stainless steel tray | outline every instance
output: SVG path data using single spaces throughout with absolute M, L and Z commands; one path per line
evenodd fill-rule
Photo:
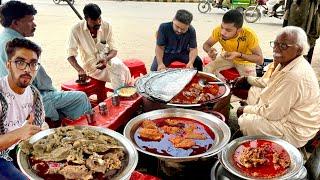
M 168 109 L 156 110 L 142 114 L 130 120 L 125 127 L 123 135 L 130 140 L 134 145 L 137 150 L 145 154 L 156 157 L 163 160 L 168 160 L 178 162 L 190 161 L 197 160 L 201 158 L 206 159 L 204 158 L 210 157 L 218 153 L 230 140 L 231 134 L 229 127 L 220 119 L 213 115 L 198 111 L 186 109 L 176 108 L 170 108 Z M 149 120 L 153 120 L 161 118 L 165 118 L 168 117 L 181 117 L 188 118 L 199 121 L 209 127 L 213 132 L 215 136 L 215 142 L 211 148 L 206 152 L 201 154 L 189 156 L 181 157 L 166 156 L 153 153 L 144 150 L 139 147 L 136 143 L 134 139 L 134 134 L 142 122 L 142 121 L 147 119 Z
M 75 126 L 75 128 L 80 129 L 87 127 L 88 127 L 95 130 L 112 137 L 119 141 L 125 148 L 126 153 L 128 156 L 128 161 L 127 166 L 123 169 L 121 173 L 117 175 L 117 176 L 113 178 L 119 180 L 129 179 L 132 173 L 137 165 L 138 161 L 138 155 L 137 151 L 132 143 L 127 139 L 119 133 L 116 132 L 112 130 L 100 127 L 88 126 Z M 30 179 L 38 180 L 42 179 L 41 177 L 37 176 L 29 165 L 28 158 L 27 160 L 27 155 L 24 153 L 19 149 L 17 155 L 17 160 L 21 171 Z M 54 133 L 54 129 L 49 129 L 42 131 L 32 136 L 29 141 L 32 144 L 44 137 Z
M 238 146 L 248 141 L 257 140 L 267 140 L 278 144 L 284 148 L 288 153 L 290 156 L 291 163 L 287 173 L 281 176 L 279 176 L 273 179 L 290 179 L 290 180 L 298 174 L 303 165 L 303 158 L 297 148 L 294 147 L 294 146 L 287 142 L 281 139 L 273 137 L 263 136 L 246 136 L 234 140 L 227 145 L 222 150 L 219 154 L 219 160 L 224 167 L 226 169 L 233 174 L 244 179 L 251 179 L 249 180 L 258 179 L 255 177 L 250 177 L 246 175 L 237 169 L 234 165 L 233 159 L 233 155 Z

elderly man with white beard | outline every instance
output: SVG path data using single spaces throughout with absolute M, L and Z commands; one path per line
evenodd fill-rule
M 320 128 L 320 96 L 319 85 L 314 71 L 308 62 L 303 56 L 308 53 L 309 47 L 306 34 L 300 27 L 289 26 L 282 29 L 276 37 L 276 40 L 270 43 L 273 48 L 273 59 L 279 63 L 268 81 L 266 86 L 257 97 L 257 103 L 239 107 L 237 111 L 238 119 L 238 124 L 243 135 L 262 135 L 278 137 L 285 140 L 299 148 L 303 146 L 316 135 Z

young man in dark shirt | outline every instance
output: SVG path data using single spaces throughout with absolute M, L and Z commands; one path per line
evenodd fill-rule
M 202 63 L 201 59 L 198 55 L 196 36 L 195 30 L 191 24 L 193 16 L 189 11 L 183 10 L 178 10 L 172 22 L 162 23 L 159 28 L 157 32 L 157 41 L 155 50 L 156 54 L 151 67 L 151 71 L 163 70 L 168 66 L 174 61 L 179 61 L 185 63 L 187 68 L 195 68 L 200 71 L 202 71 Z

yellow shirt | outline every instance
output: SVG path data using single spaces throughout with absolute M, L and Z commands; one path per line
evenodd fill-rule
M 221 45 L 225 51 L 230 52 L 234 51 L 243 53 L 244 54 L 252 54 L 252 50 L 257 47 L 259 42 L 257 36 L 254 31 L 247 27 L 243 27 L 241 32 L 238 35 L 238 36 L 232 39 L 226 40 L 222 39 L 221 32 L 221 26 L 217 26 L 213 31 L 211 36 L 214 41 L 218 41 Z M 244 59 L 240 58 L 235 58 L 233 62 L 235 63 L 233 64 L 252 64 L 252 62 L 246 61 Z

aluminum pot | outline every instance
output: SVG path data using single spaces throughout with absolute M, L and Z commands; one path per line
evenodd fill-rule
M 210 114 L 198 111 L 186 109 L 176 108 L 171 108 L 167 109 L 156 110 L 142 114 L 130 120 L 125 127 L 123 135 L 130 140 L 134 145 L 136 149 L 140 152 L 157 158 L 164 161 L 177 162 L 182 162 L 195 161 L 200 159 L 204 160 L 213 156 L 220 152 L 220 150 L 230 141 L 231 133 L 229 127 L 221 120 L 215 116 Z M 134 134 L 141 124 L 143 120 L 155 120 L 161 118 L 169 118 L 171 117 L 180 117 L 192 119 L 198 121 L 203 124 L 207 126 L 213 132 L 215 136 L 215 142 L 212 147 L 205 152 L 200 154 L 182 157 L 177 157 L 161 155 L 154 153 L 149 152 L 142 149 L 137 145 L 134 139 Z
M 126 180 L 130 178 L 132 172 L 133 172 L 137 165 L 138 161 L 138 153 L 133 144 L 119 133 L 115 131 L 108 129 L 100 127 L 90 126 L 75 126 L 76 129 L 80 129 L 89 127 L 94 130 L 102 133 L 112 137 L 119 141 L 121 145 L 123 145 L 125 149 L 125 151 L 128 157 L 128 162 L 126 166 L 120 173 L 121 174 L 116 175 L 113 179 L 120 180 Z M 36 175 L 32 169 L 29 164 L 27 155 L 24 153 L 19 149 L 17 155 L 17 159 L 20 169 L 29 179 L 34 180 L 41 180 L 42 178 Z M 39 132 L 31 137 L 28 141 L 32 144 L 41 139 L 42 138 L 54 133 L 54 129 L 48 129 L 43 131 Z

